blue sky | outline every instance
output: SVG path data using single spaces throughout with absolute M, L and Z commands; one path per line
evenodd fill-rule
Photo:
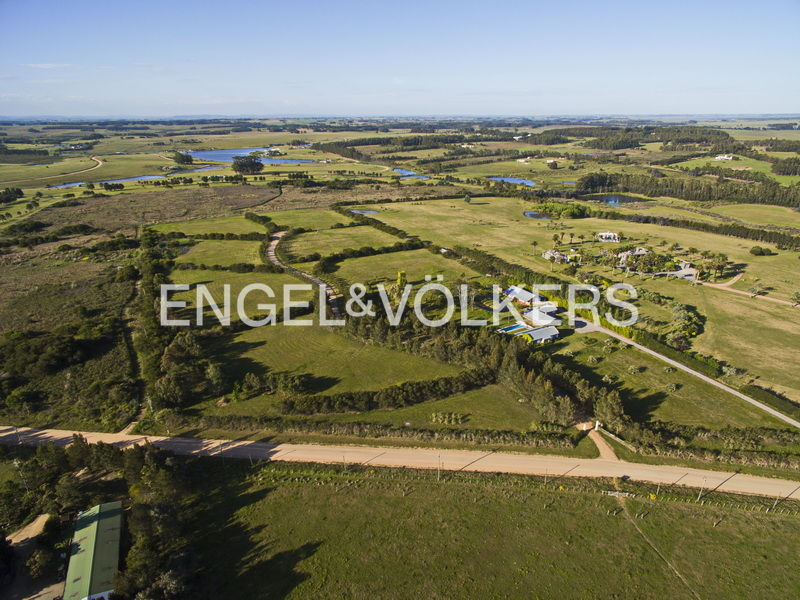
M 0 0 L 0 115 L 170 116 L 199 114 L 258 115 L 471 115 L 800 113 L 800 0 L 669 2 L 628 1 L 416 2 L 318 2 L 139 0 L 135 2 L 69 0 Z

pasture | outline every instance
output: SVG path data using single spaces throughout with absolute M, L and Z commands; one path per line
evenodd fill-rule
M 228 266 L 235 263 L 247 263 L 258 264 L 262 261 L 259 256 L 260 242 L 254 241 L 228 240 L 200 240 L 188 248 L 187 252 L 176 258 L 176 263 L 191 262 L 197 265 L 215 265 Z
M 241 216 L 228 216 L 208 219 L 199 219 L 188 221 L 182 221 L 162 223 L 152 226 L 152 229 L 162 233 L 167 233 L 180 232 L 189 235 L 207 234 L 211 233 L 232 234 L 263 233 L 266 235 L 266 230 L 260 225 Z
M 792 597 L 798 583 L 794 557 L 800 552 L 800 522 L 796 517 L 689 503 L 689 493 L 678 490 L 670 494 L 685 501 L 647 500 L 651 485 L 622 484 L 623 490 L 638 494 L 637 498 L 613 498 L 600 494 L 617 486 L 614 482 L 567 479 L 545 486 L 544 479 L 472 473 L 443 473 L 358 467 L 271 463 L 254 465 L 208 460 L 187 509 L 193 545 L 200 553 L 197 572 L 202 598 L 382 598 L 389 589 L 393 598 L 491 598 L 495 597 L 689 599 L 697 597 L 753 598 Z M 713 500 L 741 502 L 738 498 L 715 493 Z
M 434 276 L 442 275 L 445 283 L 452 283 L 459 279 L 464 280 L 478 278 L 479 274 L 455 261 L 433 253 L 426 249 L 418 249 L 363 257 L 346 259 L 340 263 L 335 275 L 343 278 L 348 281 L 362 283 L 395 282 L 398 271 L 405 271 L 409 283 L 419 284 L 424 283 L 426 275 Z
M 368 226 L 351 227 L 330 229 L 300 234 L 289 240 L 287 248 L 290 255 L 303 257 L 313 253 L 319 253 L 324 256 L 349 248 L 357 249 L 366 246 L 377 248 L 394 244 L 398 241 L 396 237 Z

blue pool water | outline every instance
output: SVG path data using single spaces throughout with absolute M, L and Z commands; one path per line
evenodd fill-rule
M 375 210 L 355 209 L 350 209 L 350 212 L 363 215 L 376 214 L 379 212 Z
M 535 186 L 535 182 L 531 180 L 527 179 L 511 177 L 489 177 L 490 180 L 497 181 L 502 181 L 507 183 L 518 184 L 522 184 L 531 187 Z
M 534 211 L 527 211 L 522 214 L 528 218 L 538 220 L 549 220 L 548 216 L 542 213 Z
M 266 148 L 239 148 L 237 149 L 194 151 L 188 152 L 192 157 L 201 160 L 223 162 L 233 162 L 233 157 L 247 155 L 253 152 L 266 150 Z M 285 164 L 312 163 L 316 161 L 305 159 L 277 158 L 262 157 L 260 160 L 263 164 Z

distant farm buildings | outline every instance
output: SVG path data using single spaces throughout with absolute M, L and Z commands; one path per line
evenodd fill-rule
M 735 158 L 731 155 L 726 154 L 723 154 L 715 156 L 714 160 L 719 161 L 731 161 Z
M 620 242 L 620 238 L 618 233 L 614 232 L 601 232 L 597 234 L 598 241 L 603 242 L 616 242 L 616 243 Z

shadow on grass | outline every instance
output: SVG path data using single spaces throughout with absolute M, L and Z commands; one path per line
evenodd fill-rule
M 245 463 L 215 460 L 214 465 L 197 474 L 201 483 L 190 508 L 192 531 L 192 545 L 199 556 L 200 568 L 197 574 L 196 588 L 199 598 L 220 600 L 245 598 L 250 599 L 279 600 L 285 598 L 299 585 L 309 578 L 310 574 L 300 570 L 300 564 L 314 554 L 323 543 L 316 541 L 310 541 L 289 550 L 275 551 L 275 542 L 269 534 L 269 523 L 262 525 L 258 523 L 258 505 L 266 501 L 275 488 L 267 487 L 252 489 L 249 477 L 255 471 Z

